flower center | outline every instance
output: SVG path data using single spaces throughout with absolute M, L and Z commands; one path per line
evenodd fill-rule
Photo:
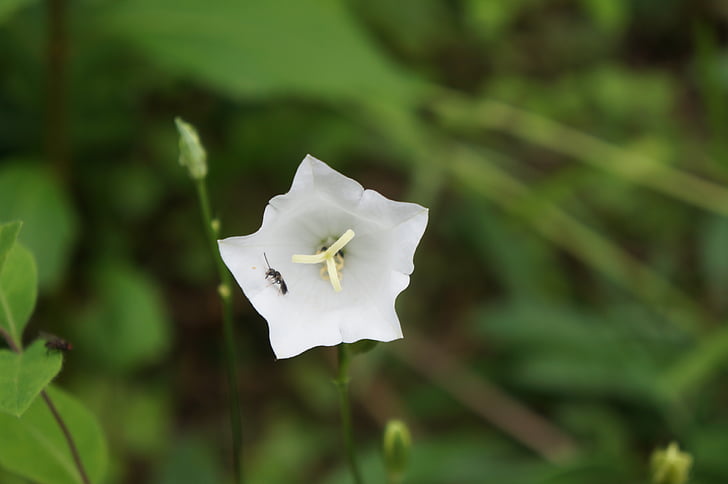
M 339 271 L 343 269 L 343 256 L 340 252 L 346 244 L 352 240 L 355 235 L 354 230 L 348 229 L 341 237 L 328 247 L 322 248 L 317 254 L 311 255 L 292 255 L 292 262 L 296 263 L 313 264 L 324 263 L 328 278 L 336 292 L 342 291 Z

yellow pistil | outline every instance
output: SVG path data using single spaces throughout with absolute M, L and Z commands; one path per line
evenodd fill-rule
M 354 230 L 348 229 L 343 235 L 324 251 L 320 253 L 312 255 L 292 255 L 292 262 L 310 264 L 325 263 L 330 282 L 337 293 L 342 290 L 341 284 L 336 262 L 334 258 L 337 253 L 347 244 L 352 240 L 355 235 Z

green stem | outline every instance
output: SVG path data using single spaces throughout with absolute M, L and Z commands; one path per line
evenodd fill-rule
M 363 482 L 356 459 L 352 426 L 351 411 L 348 390 L 349 379 L 348 370 L 350 362 L 351 354 L 346 343 L 341 343 L 338 347 L 338 377 L 334 382 L 338 390 L 342 425 L 342 434 L 346 452 L 347 460 L 351 474 L 356 484 L 362 484 Z
M 231 293 L 232 289 L 231 285 L 232 279 L 223 262 L 218 249 L 217 240 L 217 230 L 211 214 L 210 204 L 204 179 L 195 180 L 205 229 L 210 249 L 215 261 L 220 283 L 218 290 L 223 308 L 223 335 L 229 393 L 230 416 L 233 445 L 233 465 L 236 484 L 242 482 L 242 422 L 240 410 L 240 398 L 237 380 L 237 366 L 235 354 L 233 321 L 233 313 Z

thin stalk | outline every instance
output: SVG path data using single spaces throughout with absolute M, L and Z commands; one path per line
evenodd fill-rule
M 63 433 L 79 474 L 84 484 L 91 484 L 82 462 L 81 458 L 73 438 L 65 422 L 53 403 L 46 391 L 42 389 L 41 395 L 53 416 Z M 18 346 L 6 331 L 0 327 L 0 336 L 3 336 L 12 351 L 19 354 L 22 353 L 22 348 Z
M 342 434 L 344 442 L 347 460 L 353 480 L 357 484 L 362 484 L 363 482 L 356 458 L 353 434 L 350 403 L 348 389 L 349 380 L 348 371 L 351 355 L 348 347 L 346 343 L 342 343 L 338 345 L 338 377 L 334 382 L 338 390 L 342 427 Z
M 236 484 L 242 482 L 242 421 L 240 409 L 240 396 L 237 381 L 237 364 L 235 354 L 232 301 L 231 294 L 231 277 L 224 264 L 218 250 L 216 222 L 212 218 L 209 199 L 204 179 L 197 179 L 196 185 L 203 221 L 210 249 L 213 256 L 220 281 L 218 292 L 221 298 L 223 313 L 223 336 L 229 394 L 230 415 L 233 446 L 233 465 Z
M 63 419 L 53 403 L 50 397 L 44 389 L 41 393 L 42 397 L 54 418 L 61 429 L 66 439 L 77 469 L 84 484 L 90 484 L 91 482 L 88 477 L 81 460 L 80 455 L 70 432 Z

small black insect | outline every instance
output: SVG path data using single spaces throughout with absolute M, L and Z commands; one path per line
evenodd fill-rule
M 279 286 L 279 289 L 282 295 L 285 295 L 288 291 L 287 286 L 280 272 L 270 267 L 266 254 L 264 252 L 264 257 L 268 267 L 265 278 L 275 284 Z
M 47 340 L 45 346 L 47 349 L 47 353 L 54 351 L 67 352 L 73 350 L 73 344 L 59 337 L 45 333 L 41 333 L 41 337 Z

